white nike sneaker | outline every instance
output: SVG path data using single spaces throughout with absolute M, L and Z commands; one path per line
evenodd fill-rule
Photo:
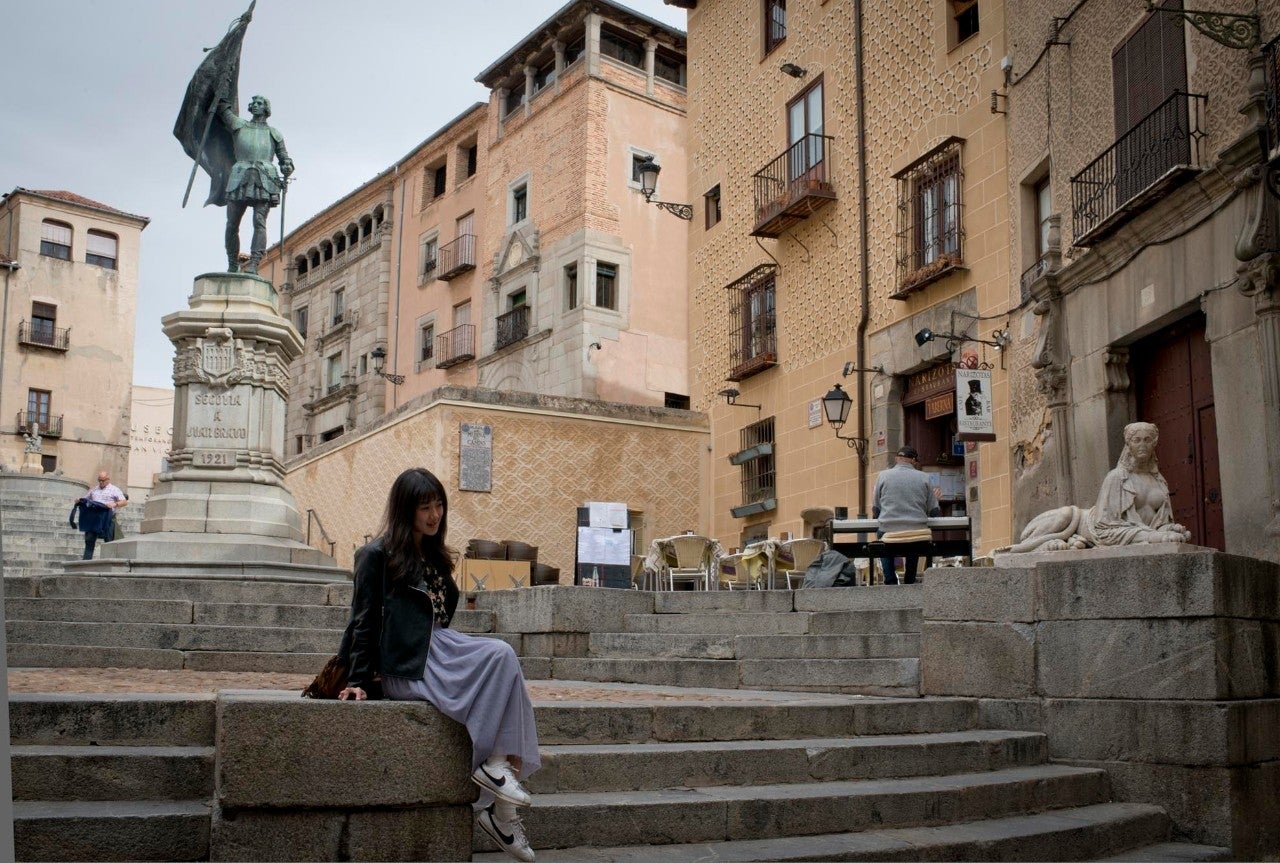
M 477 824 L 498 846 L 510 856 L 523 863 L 535 863 L 535 854 L 525 834 L 522 822 L 518 815 L 507 821 L 499 820 L 495 812 L 495 805 L 491 805 L 477 813 Z
M 503 760 L 499 762 L 487 762 L 480 765 L 472 774 L 472 781 L 489 790 L 497 797 L 517 806 L 529 806 L 532 802 L 531 796 L 520 784 L 509 763 Z

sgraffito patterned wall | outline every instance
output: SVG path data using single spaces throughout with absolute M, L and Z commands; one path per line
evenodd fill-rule
M 698 512 L 698 480 L 707 439 L 705 425 L 684 412 L 672 412 L 670 421 L 637 421 L 603 404 L 595 414 L 585 412 L 586 402 L 573 401 L 582 413 L 482 403 L 433 402 L 408 412 L 375 429 L 293 467 L 284 479 L 303 512 L 314 507 L 336 545 L 338 563 L 350 567 L 354 550 L 364 543 L 364 536 L 377 533 L 389 488 L 400 471 L 421 465 L 439 475 L 449 495 L 449 543 L 461 553 L 470 539 L 517 540 L 539 546 L 539 561 L 560 569 L 562 582 L 572 580 L 577 507 L 588 501 L 621 501 L 642 515 L 645 541 L 695 528 Z M 461 423 L 484 423 L 493 427 L 492 490 L 488 493 L 457 490 Z
M 723 221 L 705 231 L 696 225 L 690 239 L 690 364 L 693 407 L 710 412 L 715 431 L 709 497 L 713 533 L 731 544 L 746 527 L 768 520 L 771 532 L 801 529 L 799 511 L 806 506 L 856 504 L 859 473 L 856 456 L 823 425 L 810 429 L 807 408 L 840 378 L 843 363 L 856 358 L 861 284 L 857 155 L 857 95 L 854 3 L 810 1 L 788 5 L 786 40 L 766 56 L 761 42 L 763 4 L 756 0 L 702 0 L 689 16 L 691 197 L 720 184 Z M 989 92 L 1001 85 L 1003 4 L 984 4 L 980 34 L 948 51 L 946 3 L 870 0 L 864 4 L 869 241 L 870 333 L 976 287 L 981 314 L 1007 310 L 1010 296 L 1003 117 L 989 113 Z M 898 188 L 893 173 L 951 134 L 964 138 L 966 260 L 969 270 L 929 286 L 906 301 L 894 301 Z M 786 106 L 821 77 L 824 93 L 824 133 L 833 137 L 828 169 L 839 198 L 774 240 L 751 238 L 755 215 L 753 175 L 787 148 Z M 779 368 L 735 384 L 745 401 L 763 404 L 759 414 L 728 406 L 716 394 L 724 387 L 736 330 L 725 286 L 758 264 L 779 263 L 776 309 Z M 724 458 L 738 448 L 738 429 L 760 416 L 777 418 L 778 511 L 745 521 L 730 517 L 729 508 L 741 502 L 739 470 Z M 1007 453 L 995 452 L 1003 444 L 984 446 L 982 482 L 1008 486 Z M 807 70 L 799 80 L 778 71 L 785 62 Z M 988 495 L 994 505 L 1008 499 L 1007 490 Z M 842 380 L 848 391 L 859 385 L 853 377 Z M 1002 321 L 972 327 L 988 332 Z

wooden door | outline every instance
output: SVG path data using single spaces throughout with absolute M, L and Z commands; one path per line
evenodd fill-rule
M 1204 316 L 1198 313 L 1134 345 L 1131 353 L 1136 371 L 1139 420 L 1157 424 L 1160 434 L 1157 452 L 1160 469 L 1169 486 L 1173 518 L 1192 532 L 1192 543 L 1225 550 L 1217 440 L 1209 346 L 1205 338 Z

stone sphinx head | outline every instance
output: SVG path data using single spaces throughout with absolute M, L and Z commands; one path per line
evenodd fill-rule
M 1125 444 L 1116 467 L 1131 471 L 1138 469 L 1150 472 L 1158 472 L 1155 448 L 1159 437 L 1158 427 L 1153 424 L 1145 422 L 1134 422 L 1125 426 L 1124 433 Z

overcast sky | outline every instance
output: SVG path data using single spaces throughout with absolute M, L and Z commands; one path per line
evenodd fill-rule
M 160 329 L 160 317 L 185 307 L 195 274 L 225 268 L 222 207 L 200 207 L 208 191 L 208 177 L 200 171 L 185 211 L 180 205 L 191 164 L 171 132 L 184 91 L 206 47 L 213 47 L 249 3 L 242 0 L 12 0 L 4 10 L 5 64 L 10 71 L 0 104 L 0 188 L 64 189 L 152 220 L 142 235 L 135 352 L 135 384 L 171 388 L 172 347 Z M 488 91 L 472 79 L 562 6 L 566 0 L 259 0 L 244 41 L 239 87 L 242 117 L 250 95 L 260 93 L 272 99 L 272 122 L 282 133 L 297 169 L 287 200 L 286 231 L 389 166 L 475 101 L 486 101 Z M 685 30 L 685 12 L 656 0 L 623 0 L 625 6 Z M 269 217 L 269 244 L 278 241 L 279 211 Z M 241 242 L 247 250 L 250 216 L 245 215 Z

